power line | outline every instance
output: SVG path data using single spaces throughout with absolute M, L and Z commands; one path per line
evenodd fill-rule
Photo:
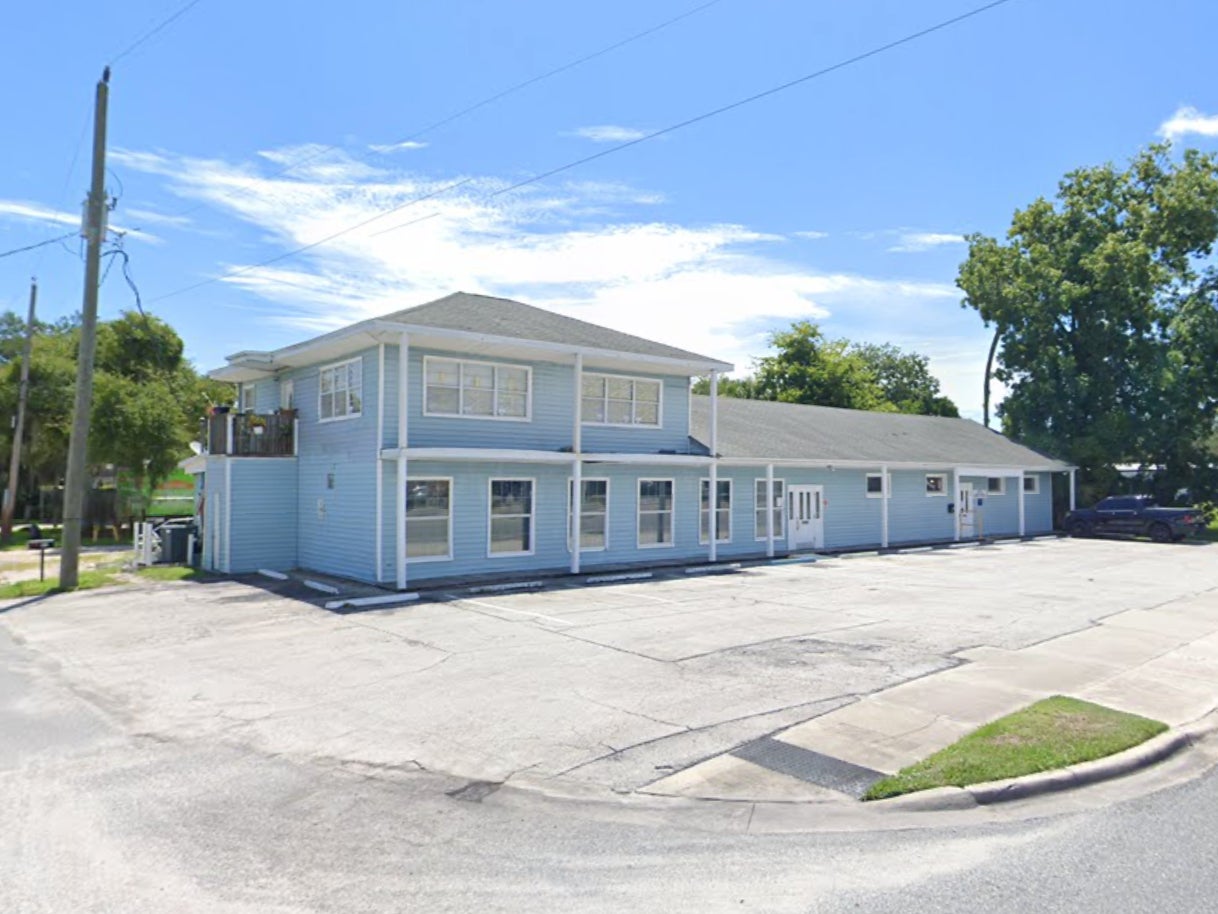
M 30 245 L 0 253 L 0 258 L 11 256 L 29 251 L 62 241 L 78 234 L 78 230 L 74 230 L 65 234 Z
M 916 41 L 1005 5 L 1014 0 L 993 0 L 973 9 L 815 71 L 660 129 L 534 175 L 486 195 L 484 199 L 490 200 L 556 175 L 718 116 L 862 62 Z M 406 201 L 320 239 L 254 264 L 231 270 L 154 298 L 150 302 L 160 301 L 220 281 L 227 280 L 314 249 L 408 207 L 470 183 L 474 178 L 466 178 Z M 428 216 L 384 230 L 391 231 L 418 223 L 433 216 Z
M 162 20 L 135 40 L 110 60 L 110 65 L 112 66 L 158 34 L 201 2 L 201 0 L 191 0 L 175 12 Z
M 405 145 L 440 127 L 445 126 L 503 98 L 580 66 L 674 25 L 724 1 L 720 0 L 710 0 L 625 38 L 508 87 L 441 118 L 402 138 L 385 145 L 390 148 Z M 272 180 L 318 159 L 328 153 L 340 149 L 340 145 L 334 144 L 314 149 L 300 158 L 268 174 L 264 180 Z M 206 202 L 200 202 L 173 215 L 182 216 L 190 214 L 205 206 Z M 351 155 L 358 161 L 367 161 L 367 155 Z M 231 198 L 233 194 L 224 194 L 224 198 Z

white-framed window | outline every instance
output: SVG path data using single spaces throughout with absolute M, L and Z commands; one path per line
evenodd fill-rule
M 986 494 L 998 496 L 1005 494 L 1005 477 L 987 477 Z
M 582 492 L 580 518 L 580 552 L 595 551 L 604 551 L 607 547 L 607 526 L 609 495 L 609 480 L 602 478 L 585 478 L 581 480 Z M 568 504 L 567 549 L 571 551 L 574 526 L 572 507 L 574 488 L 574 479 L 569 479 L 568 484 Z
M 239 387 L 239 395 L 238 412 L 249 412 L 255 410 L 256 396 L 256 382 L 242 382 Z
M 947 496 L 947 474 L 938 473 L 936 474 L 927 474 L 925 478 L 925 489 L 927 497 L 934 496 Z
M 662 382 L 658 380 L 621 376 L 583 373 L 581 387 L 583 424 L 659 428 L 662 421 Z
M 1040 477 L 1037 475 L 1023 475 L 1023 493 L 1031 495 L 1038 495 L 1040 492 Z
M 424 415 L 433 416 L 528 421 L 531 416 L 532 369 L 527 366 L 426 356 L 424 360 L 425 389 L 424 396 Z
M 408 477 L 406 497 L 406 526 L 407 560 L 413 562 L 450 560 L 452 556 L 452 478 L 416 478 Z
M 501 478 L 489 480 L 488 529 L 488 556 L 532 555 L 534 551 L 534 495 L 535 483 L 534 479 Z
M 773 483 L 774 500 L 771 509 L 773 516 L 773 533 L 775 538 L 779 539 L 785 536 L 784 524 L 785 520 L 785 480 L 774 478 Z M 767 537 L 766 510 L 766 479 L 755 479 L 755 539 L 764 541 Z
M 362 357 L 322 367 L 319 372 L 319 402 L 318 415 L 321 422 L 359 417 L 362 413 Z
M 865 493 L 867 498 L 879 498 L 883 497 L 885 489 L 883 477 L 882 473 L 870 473 L 866 474 L 865 485 Z
M 674 519 L 674 479 L 640 479 L 638 483 L 637 527 L 637 544 L 639 548 L 671 547 L 673 543 Z
M 717 518 L 717 542 L 731 542 L 731 521 L 732 479 L 718 479 L 715 506 Z M 710 517 L 710 479 L 702 479 L 700 483 L 700 528 L 699 541 L 704 544 L 709 543 Z
M 281 409 L 295 409 L 294 388 L 294 380 L 290 378 L 285 379 L 281 379 L 279 383 L 280 405 Z

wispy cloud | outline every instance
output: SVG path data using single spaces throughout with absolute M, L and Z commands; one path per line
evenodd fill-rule
M 907 253 L 920 252 L 943 246 L 965 244 L 965 239 L 962 235 L 956 234 L 928 232 L 910 232 L 900 234 L 897 244 L 888 248 L 888 252 L 901 253 Z
M 426 148 L 429 144 L 426 142 L 409 140 L 391 144 L 370 144 L 367 149 L 380 154 L 388 154 L 401 151 L 416 150 Z
M 459 289 L 517 298 L 566 314 L 731 361 L 744 371 L 765 351 L 768 333 L 803 317 L 824 321 L 831 334 L 856 337 L 859 326 L 883 327 L 885 332 L 927 333 L 941 321 L 959 321 L 959 291 L 950 284 L 820 271 L 778 256 L 785 238 L 733 223 L 680 224 L 654 217 L 654 207 L 663 197 L 614 182 L 570 182 L 489 198 L 511 182 L 494 176 L 472 176 L 466 185 L 413 206 L 410 201 L 448 186 L 460 177 L 383 171 L 349 183 L 343 160 L 330 161 L 331 169 L 261 178 L 262 163 L 233 163 L 156 153 L 124 153 L 125 166 L 163 176 L 170 190 L 187 199 L 202 201 L 256 229 L 258 238 L 273 240 L 265 257 L 314 242 L 399 205 L 402 212 L 343 235 L 294 259 L 232 275 L 226 283 L 249 292 L 266 328 L 245 331 L 282 337 L 285 327 L 310 334 L 427 301 Z M 214 266 L 216 272 L 243 267 L 257 257 Z M 422 219 L 409 227 L 384 232 L 396 222 Z
M 1161 124 L 1157 132 L 1160 136 L 1173 141 L 1189 135 L 1198 135 L 1208 137 L 1218 137 L 1218 115 L 1206 115 L 1193 106 L 1180 106 L 1172 116 Z
M 792 236 L 808 240 L 817 240 L 825 238 L 829 236 L 829 232 L 810 230 L 806 231 L 797 231 L 792 233 Z
M 616 125 L 596 125 L 577 128 L 563 135 L 573 136 L 599 143 L 620 143 L 640 139 L 647 135 L 648 131 L 642 129 Z
M 191 225 L 191 221 L 188 217 L 179 215 L 169 215 L 146 209 L 135 207 L 131 207 L 124 210 L 129 217 L 140 222 L 179 228 Z
M 55 209 L 30 201 L 0 200 L 0 218 L 8 217 L 13 219 L 61 226 L 78 227 L 83 223 L 81 213 L 73 213 Z M 161 239 L 147 232 L 110 222 L 109 226 L 110 230 L 154 244 L 160 243 Z

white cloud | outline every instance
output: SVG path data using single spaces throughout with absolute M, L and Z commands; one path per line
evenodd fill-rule
M 190 225 L 191 221 L 188 217 L 179 215 L 169 215 L 137 207 L 125 208 L 125 213 L 133 219 L 145 223 L 182 228 Z
M 409 140 L 391 144 L 369 144 L 368 150 L 381 154 L 388 154 L 400 151 L 416 150 L 425 148 L 429 145 L 427 142 Z
M 888 252 L 905 253 L 920 252 L 948 245 L 965 244 L 966 240 L 962 235 L 956 234 L 925 232 L 912 232 L 910 233 L 901 233 L 897 244 L 888 248 Z
M 795 237 L 810 240 L 817 240 L 825 238 L 829 236 L 829 232 L 810 230 L 808 231 L 798 231 L 791 233 Z
M 649 132 L 641 129 L 615 125 L 595 125 L 576 128 L 565 135 L 573 136 L 599 143 L 620 143 L 640 139 Z
M 1161 136 L 1173 141 L 1188 135 L 1197 135 L 1209 137 L 1218 137 L 1218 115 L 1205 115 L 1196 108 L 1191 106 L 1180 106 L 1171 118 L 1161 124 L 1157 132 Z
M 434 299 L 456 290 L 501 295 L 729 361 L 742 373 L 765 351 L 768 334 L 802 318 L 824 321 L 827 334 L 862 339 L 871 333 L 934 333 L 944 322 L 959 326 L 958 290 L 949 284 L 820 271 L 780 257 L 786 238 L 732 223 L 682 224 L 649 217 L 655 196 L 618 183 L 573 182 L 488 198 L 509 182 L 477 175 L 459 189 L 411 206 L 409 202 L 461 179 L 382 172 L 353 183 L 332 177 L 346 168 L 341 158 L 331 161 L 332 170 L 264 178 L 250 165 L 166 155 L 124 152 L 126 166 L 164 176 L 174 193 L 207 203 L 247 223 L 272 242 L 264 257 L 318 241 L 397 205 L 401 210 L 287 261 L 247 270 L 225 281 L 260 300 L 259 318 L 282 339 L 285 327 L 308 335 Z M 606 200 L 627 213 L 605 216 L 601 208 Z M 249 346 L 266 345 L 251 325 Z M 212 266 L 216 272 L 244 267 L 241 262 Z M 385 229 L 413 219 L 417 223 L 394 231 Z
M 61 226 L 80 227 L 82 223 L 82 214 L 57 210 L 31 201 L 0 200 L 0 217 L 6 216 L 23 221 L 29 221 Z M 161 242 L 160 238 L 149 233 L 110 222 L 108 227 L 111 231 L 123 234 L 133 238 L 156 244 Z

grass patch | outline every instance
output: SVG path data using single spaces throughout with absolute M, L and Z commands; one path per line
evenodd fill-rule
M 199 579 L 203 575 L 199 570 L 189 566 L 173 565 L 158 565 L 142 568 L 136 573 L 139 578 L 155 581 L 170 581 L 193 580 Z
M 863 798 L 873 800 L 944 786 L 965 786 L 1051 770 L 1111 755 L 1139 744 L 1168 729 L 1163 723 L 1072 698 L 1056 695 L 983 726 L 952 745 L 872 785 Z
M 58 574 L 48 577 L 45 581 L 33 580 L 24 580 L 0 586 L 0 599 L 13 599 L 40 596 L 55 593 L 65 592 L 58 586 Z M 78 576 L 78 585 L 76 590 L 84 590 L 107 586 L 119 583 L 111 573 L 96 571 L 81 571 Z

